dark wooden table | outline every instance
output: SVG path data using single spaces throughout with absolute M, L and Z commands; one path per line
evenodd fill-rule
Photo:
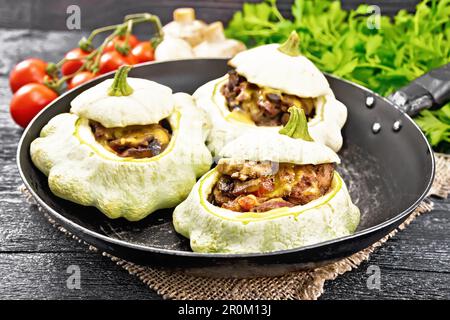
M 16 20 L 15 24 L 23 29 L 0 29 L 0 208 L 0 299 L 159 299 L 158 295 L 149 289 L 136 278 L 99 254 L 88 251 L 86 246 L 66 237 L 50 225 L 36 207 L 28 205 L 17 188 L 21 185 L 15 162 L 16 146 L 22 132 L 10 119 L 8 107 L 11 96 L 8 83 L 8 72 L 15 63 L 26 57 L 37 56 L 50 61 L 56 61 L 62 57 L 65 52 L 76 44 L 82 34 L 72 31 L 33 31 L 24 28 L 22 22 Z M 401 299 L 450 299 L 450 200 L 436 201 L 436 210 L 418 217 L 406 230 L 401 232 L 373 254 L 368 262 L 362 264 L 359 268 L 340 277 L 334 281 L 326 283 L 322 299 L 368 299 L 375 298 L 386 299 L 390 298 Z M 371 290 L 367 288 L 368 268 L 373 265 L 378 266 L 381 272 L 381 290 Z M 68 289 L 66 283 L 69 276 L 67 270 L 70 265 L 78 265 L 81 273 L 81 289 Z M 0 19 L 8 14 L 12 14 L 11 10 L 0 14 Z M 10 18 L 7 27 L 15 26 Z M 3 2 L 0 9 L 6 8 Z

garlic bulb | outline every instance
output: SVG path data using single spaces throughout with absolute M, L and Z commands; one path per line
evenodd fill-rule
M 203 34 L 202 32 L 206 25 L 204 22 L 195 19 L 195 12 L 193 8 L 179 8 L 173 11 L 173 21 L 164 26 L 163 29 L 164 34 L 169 37 L 178 38 L 182 39 L 186 41 L 192 46 L 199 44 L 203 39 Z
M 189 43 L 183 40 L 178 38 L 174 38 L 165 36 L 164 40 L 156 47 L 155 52 L 155 59 L 160 61 L 169 60 L 186 59 L 193 58 L 194 56 L 192 49 Z
M 243 51 L 247 48 L 245 46 L 242 42 L 235 40 L 226 38 L 224 33 L 223 26 L 222 22 L 214 22 L 207 27 L 204 31 L 204 41 L 195 47 L 194 48 L 194 53 L 196 57 L 209 57 L 228 58 L 232 57 L 239 52 Z

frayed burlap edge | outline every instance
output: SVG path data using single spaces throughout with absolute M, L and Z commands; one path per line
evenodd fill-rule
M 106 253 L 102 253 L 131 274 L 136 276 L 165 299 L 248 299 L 254 300 L 263 299 L 292 299 L 315 300 L 322 294 L 325 281 L 334 279 L 344 273 L 358 267 L 362 262 L 367 260 L 372 252 L 382 245 L 399 231 L 407 227 L 417 216 L 432 209 L 432 203 L 425 200 L 416 209 L 399 227 L 377 242 L 369 247 L 344 259 L 313 270 L 293 272 L 282 276 L 241 279 L 227 278 L 209 278 L 190 275 L 180 272 L 174 272 L 156 268 L 137 265 Z M 450 192 L 449 180 L 450 182 L 450 156 L 436 154 L 436 176 L 430 194 L 446 198 Z M 98 249 L 75 236 L 61 226 L 41 207 L 36 203 L 26 188 L 22 186 L 21 191 L 26 195 L 28 202 L 35 204 L 54 227 L 68 236 L 88 246 L 89 250 L 98 252 Z
M 450 183 L 449 185 L 450 177 L 450 155 L 446 154 L 435 153 L 436 167 L 435 172 L 436 172 L 434 181 L 432 186 L 429 192 L 429 194 L 438 196 L 442 198 L 447 198 L 450 193 Z

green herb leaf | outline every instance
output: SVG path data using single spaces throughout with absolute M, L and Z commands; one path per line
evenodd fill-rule
M 438 146 L 441 142 L 445 142 L 450 144 L 450 104 L 448 104 L 439 110 L 433 112 L 428 110 L 422 111 L 416 119 L 416 121 L 418 124 L 424 131 L 432 146 Z

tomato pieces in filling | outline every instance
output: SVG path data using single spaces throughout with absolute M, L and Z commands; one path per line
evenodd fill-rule
M 303 205 L 324 195 L 330 190 L 334 174 L 334 164 L 306 165 L 298 165 L 286 163 L 278 163 L 267 161 L 262 162 L 250 161 L 235 161 L 231 159 L 221 159 L 215 169 L 221 174 L 209 197 L 211 204 L 237 212 L 263 212 L 282 207 L 292 207 L 298 205 Z
M 240 75 L 234 70 L 228 72 L 228 82 L 222 86 L 221 91 L 226 100 L 229 110 L 233 112 L 243 112 L 248 115 L 257 126 L 279 126 L 284 125 L 288 122 L 289 116 L 288 111 L 289 107 L 296 106 L 303 109 L 308 119 L 314 118 L 316 99 L 312 98 L 303 98 L 283 93 L 279 90 L 268 88 L 262 88 L 254 84 L 247 81 L 246 78 Z
M 107 149 L 121 157 L 144 158 L 148 158 L 153 157 L 163 152 L 167 147 L 171 138 L 171 132 L 170 125 L 166 119 L 157 124 L 128 126 L 126 127 L 106 128 L 99 123 L 91 120 L 89 124 L 96 140 L 99 143 Z

